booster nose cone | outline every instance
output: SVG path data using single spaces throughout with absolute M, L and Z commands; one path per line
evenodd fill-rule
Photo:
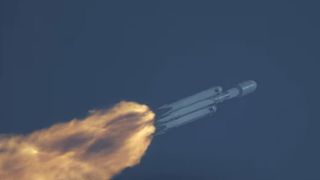
M 238 87 L 240 90 L 241 91 L 240 96 L 244 96 L 248 94 L 252 93 L 256 90 L 257 86 L 257 83 L 256 82 L 252 80 L 248 80 L 238 84 Z

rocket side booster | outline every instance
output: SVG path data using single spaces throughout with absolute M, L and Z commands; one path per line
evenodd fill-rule
M 157 129 L 156 135 L 165 134 L 170 128 L 178 127 L 183 125 L 208 116 L 214 114 L 217 110 L 217 104 L 221 103 L 228 100 L 238 97 L 242 97 L 255 91 L 257 87 L 257 82 L 251 80 L 245 81 L 230 89 L 225 91 L 220 87 L 214 87 L 175 102 L 171 104 L 169 104 L 162 106 L 158 109 L 161 112 L 159 117 L 156 121 L 156 125 Z

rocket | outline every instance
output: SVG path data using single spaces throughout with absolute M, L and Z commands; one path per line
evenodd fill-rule
M 159 108 L 158 111 L 160 115 L 158 119 L 156 120 L 155 125 L 157 128 L 156 135 L 164 134 L 170 129 L 184 125 L 205 117 L 209 116 L 213 114 L 217 111 L 217 106 L 218 104 L 231 99 L 244 96 L 252 93 L 256 90 L 257 86 L 256 82 L 252 80 L 248 80 L 240 83 L 234 87 L 225 91 L 219 86 L 210 88 L 193 95 L 177 101 L 173 103 L 164 105 Z

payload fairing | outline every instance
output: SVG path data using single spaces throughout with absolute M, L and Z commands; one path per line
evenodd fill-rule
M 164 113 L 160 113 L 160 117 L 156 120 L 156 124 L 157 130 L 156 135 L 164 134 L 168 130 L 172 128 L 181 126 L 207 116 L 211 115 L 217 111 L 217 104 L 224 102 L 224 101 L 232 99 L 236 97 L 241 97 L 254 92 L 257 87 L 257 82 L 250 80 L 238 84 L 237 86 L 226 91 L 223 91 L 222 87 L 213 87 L 204 91 L 198 93 L 170 104 L 167 104 L 159 108 L 159 111 L 162 111 Z

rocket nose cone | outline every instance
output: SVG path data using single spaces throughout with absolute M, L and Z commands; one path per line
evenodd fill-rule
M 252 80 L 247 80 L 249 81 L 245 81 L 241 83 L 238 84 L 240 85 L 238 85 L 241 90 L 241 96 L 244 96 L 248 94 L 253 93 L 256 89 L 257 87 L 257 83 L 256 82 Z

